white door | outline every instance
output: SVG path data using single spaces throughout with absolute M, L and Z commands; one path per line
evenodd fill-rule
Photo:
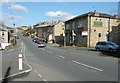
M 52 43 L 52 38 L 53 40 L 52 35 L 53 34 L 50 34 L 48 39 L 49 43 Z

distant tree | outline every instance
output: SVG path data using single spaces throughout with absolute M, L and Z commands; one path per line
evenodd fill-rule
M 26 33 L 33 34 L 35 33 L 35 29 L 29 28 L 26 30 Z

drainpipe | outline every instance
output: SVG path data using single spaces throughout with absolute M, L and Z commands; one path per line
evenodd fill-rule
M 64 34 L 63 32 L 64 40 L 64 47 L 66 47 L 66 33 L 65 26 L 61 27 L 64 29 Z
M 110 41 L 110 18 L 109 16 L 109 20 L 108 31 L 108 40 L 106 41 Z
M 90 46 L 90 39 L 91 35 L 90 37 L 91 29 L 91 18 L 90 14 L 88 14 L 89 20 L 89 28 L 88 26 L 89 30 L 89 48 Z

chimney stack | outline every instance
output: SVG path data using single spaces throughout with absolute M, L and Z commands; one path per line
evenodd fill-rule
M 96 10 L 94 10 L 94 15 L 96 12 Z

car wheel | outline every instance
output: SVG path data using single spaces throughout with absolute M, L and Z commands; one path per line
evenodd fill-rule
M 101 50 L 97 47 L 96 50 L 99 51 Z
M 109 52 L 113 52 L 113 49 L 111 48 L 110 47 Z

